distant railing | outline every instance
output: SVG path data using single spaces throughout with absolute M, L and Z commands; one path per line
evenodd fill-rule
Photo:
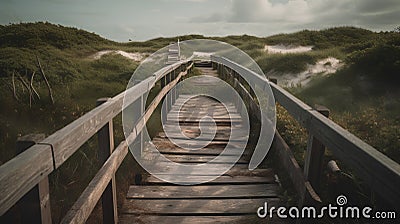
M 268 83 L 271 87 L 274 95 L 275 101 L 285 108 L 309 133 L 309 139 L 305 158 L 304 171 L 302 171 L 295 160 L 287 145 L 277 132 L 272 148 L 273 147 L 277 148 L 277 153 L 285 167 L 303 201 L 310 197 L 316 201 L 320 200 L 314 190 L 319 188 L 320 180 L 322 169 L 322 161 L 326 147 L 330 149 L 338 159 L 353 169 L 357 176 L 363 179 L 370 188 L 378 195 L 393 206 L 397 207 L 400 200 L 400 165 L 338 125 L 328 118 L 330 112 L 325 108 L 321 107 L 313 109 L 309 106 L 273 82 L 268 80 L 264 77 L 226 58 L 215 56 L 210 56 L 213 66 L 223 78 L 233 80 L 238 88 L 241 96 L 251 100 L 244 100 L 250 103 L 250 110 L 257 111 L 253 114 L 260 116 L 258 105 L 254 102 L 253 97 L 244 87 L 243 79 L 239 78 L 239 74 L 245 75 L 250 85 L 264 89 Z M 263 119 L 262 116 L 257 119 Z
M 70 124 L 44 139 L 24 141 L 31 144 L 26 145 L 23 152 L 0 167 L 0 216 L 4 215 L 9 209 L 28 193 L 39 194 L 34 201 L 42 212 L 34 215 L 40 217 L 31 219 L 27 213 L 25 219 L 31 222 L 39 221 L 46 224 L 51 222 L 47 176 L 52 172 L 57 169 L 67 160 L 87 141 L 97 133 L 98 135 L 100 160 L 104 163 L 100 169 L 62 221 L 62 223 L 82 223 L 86 221 L 100 198 L 102 198 L 103 212 L 103 223 L 117 223 L 117 213 L 114 175 L 127 154 L 129 145 L 140 135 L 148 120 L 163 98 L 193 67 L 193 62 L 186 60 L 165 67 L 155 73 L 150 77 L 112 98 L 99 99 L 97 103 L 98 106 Z M 113 130 L 112 120 L 129 106 L 134 104 L 139 106 L 136 124 L 129 136 L 114 149 Z M 155 85 L 157 81 L 161 82 L 162 89 L 147 108 L 145 108 L 146 103 L 144 97 Z M 176 99 L 169 99 L 170 103 Z M 46 198 L 41 196 L 46 194 Z M 169 97 L 178 97 L 174 95 Z

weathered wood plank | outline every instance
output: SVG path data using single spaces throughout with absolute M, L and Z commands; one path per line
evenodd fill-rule
M 44 178 L 54 170 L 51 146 L 47 145 L 35 145 L 20 154 L 4 164 L 0 168 L 0 215 L 2 215 L 24 195 Z
M 115 150 L 107 160 L 102 167 L 97 173 L 66 215 L 60 223 L 84 223 L 88 218 L 112 178 L 127 154 L 128 152 L 128 146 L 124 140 Z
M 48 176 L 46 176 L 33 188 L 18 201 L 17 205 L 22 213 L 18 214 L 21 218 L 21 223 L 30 223 L 35 222 L 45 224 L 50 224 L 52 221 L 51 215 L 50 202 L 49 183 Z M 17 138 L 16 148 L 17 154 L 19 154 L 25 151 L 45 138 L 45 134 L 30 134 Z
M 194 148 L 198 147 L 203 146 L 203 142 L 206 140 L 181 140 L 183 141 L 179 141 L 181 147 L 189 148 L 193 147 Z M 157 138 L 153 138 L 152 142 L 158 147 L 175 147 L 175 145 L 170 141 L 168 139 L 155 137 Z M 211 141 L 206 147 L 212 148 L 219 147 L 223 147 L 227 146 L 227 141 Z M 229 145 L 230 148 L 243 148 L 246 146 L 246 142 L 243 142 L 240 141 L 236 142 L 230 142 Z
M 183 215 L 175 216 L 169 216 L 161 215 L 163 216 L 151 215 L 141 215 L 127 214 L 123 214 L 120 218 L 120 224 L 127 224 L 138 223 L 142 224 L 155 223 L 164 223 L 185 224 L 189 223 L 194 224 L 217 223 L 249 223 L 249 219 L 254 220 L 260 220 L 256 214 L 250 215 L 245 215 L 219 216 L 181 216 Z
M 372 189 L 395 207 L 400 199 L 400 192 L 397 187 L 400 186 L 400 165 L 377 150 L 324 116 L 316 111 L 312 111 L 313 119 L 311 119 L 310 124 L 309 131 L 341 160 L 352 167 L 352 168 L 361 178 L 365 180 Z
M 237 158 L 237 156 L 229 156 L 225 155 L 220 158 L 224 160 L 222 161 L 213 161 L 217 156 L 197 155 L 174 155 L 164 154 L 164 156 L 174 162 L 181 163 L 229 163 L 233 163 Z M 248 164 L 248 160 L 241 158 L 235 163 L 240 164 Z
M 237 184 L 264 184 L 275 183 L 275 178 L 270 176 L 263 177 L 255 176 L 220 176 L 212 181 L 207 183 L 207 185 L 219 184 L 232 184 L 230 185 Z M 205 179 L 204 178 L 203 176 L 197 175 L 189 176 L 185 175 L 186 181 L 184 181 L 185 184 L 189 184 L 198 183 Z M 165 184 L 167 183 L 162 180 L 158 179 L 157 177 L 151 176 L 145 180 L 145 183 L 150 184 Z M 156 175 L 162 178 L 163 174 Z M 167 177 L 165 179 L 169 176 L 167 175 L 163 175 Z M 215 178 L 215 176 L 212 177 Z
M 251 171 L 247 169 L 247 166 L 239 164 L 236 164 L 235 166 L 231 168 L 225 173 L 221 176 L 229 176 L 229 177 L 238 176 L 258 177 L 262 177 L 267 178 L 273 182 L 275 181 L 274 171 L 271 169 L 256 169 Z M 199 171 L 201 172 L 193 172 L 189 175 L 194 176 L 220 176 L 219 169 L 215 167 L 211 167 L 209 166 Z M 154 174 L 165 174 L 165 172 L 157 173 L 159 172 L 154 172 Z M 179 175 L 179 172 L 176 172 L 175 175 Z M 167 171 L 171 171 L 171 169 L 167 169 Z
M 115 175 L 113 175 L 111 181 L 107 186 L 101 197 L 102 202 L 103 218 L 103 222 L 112 224 L 118 222 L 117 206 L 116 189 L 116 184 Z M 98 147 L 99 145 L 98 153 L 98 157 L 100 162 L 102 163 L 106 162 L 109 157 L 112 153 L 114 149 L 113 120 L 110 120 L 107 124 L 100 129 L 98 133 Z M 101 98 L 96 101 L 97 106 L 106 102 L 111 98 Z
M 309 135 L 305 157 L 304 166 L 304 173 L 305 179 L 309 181 L 317 193 L 321 193 L 320 192 L 321 177 L 323 173 L 323 167 L 324 167 L 323 163 L 325 152 L 325 146 L 317 139 L 313 135 Z M 316 110 L 328 118 L 330 111 L 326 107 L 320 106 L 316 106 Z
M 127 194 L 127 198 L 132 199 L 162 199 L 166 198 L 171 199 L 206 199 L 229 198 L 254 198 L 277 197 L 277 193 L 279 190 L 278 184 L 260 184 L 254 185 L 248 184 L 250 185 L 226 185 L 218 186 L 214 185 L 208 186 L 144 186 L 138 186 L 134 185 L 130 186 Z
M 183 167 L 176 167 L 176 166 L 166 162 L 165 161 L 160 161 L 153 167 L 155 168 L 152 173 L 154 174 L 171 175 L 186 175 L 197 176 L 195 175 L 202 176 L 219 176 L 222 168 L 224 170 L 227 172 L 232 168 L 231 164 L 224 164 L 212 163 L 214 164 L 195 163 L 191 164 L 184 169 L 181 168 Z M 234 164 L 233 168 L 236 167 L 244 169 L 248 169 L 248 164 L 242 164 L 238 163 L 240 164 Z M 200 165 L 202 169 L 197 169 Z
M 241 120 L 242 117 L 238 114 L 228 114 L 228 113 L 221 115 L 216 115 L 211 111 L 209 112 L 201 111 L 194 114 L 187 114 L 185 115 L 181 114 L 177 115 L 172 114 L 168 114 L 167 119 L 172 120 L 181 120 L 196 119 L 200 119 L 206 116 L 208 116 L 216 120 L 221 119 L 221 120 L 228 119 L 236 119 Z
M 159 133 L 158 137 L 163 138 L 177 139 L 184 140 L 188 138 L 190 138 L 187 140 L 197 140 L 202 141 L 207 140 L 211 140 L 209 136 L 208 138 L 201 137 L 197 134 L 193 133 L 184 133 L 183 137 L 182 134 L 177 132 L 173 133 L 168 132 L 168 136 L 163 132 L 164 133 Z M 215 141 L 223 141 L 242 142 L 247 142 L 248 138 L 249 138 L 247 134 L 242 132 L 231 136 L 228 134 L 229 135 L 224 134 L 216 133 L 212 140 Z
M 197 104 L 189 105 L 185 105 L 181 107 L 178 105 L 176 104 L 172 106 L 171 111 L 173 111 L 175 113 L 186 112 L 190 112 L 197 108 L 200 111 L 206 112 L 209 108 L 209 107 L 213 107 L 213 111 L 216 112 L 220 112 L 237 113 L 237 109 L 233 106 L 226 106 L 226 107 L 220 104 L 214 105 L 195 105 Z
M 127 199 L 123 207 L 123 213 L 142 214 L 210 214 L 208 215 L 217 214 L 253 214 L 257 212 L 257 208 L 261 206 L 266 202 L 271 206 L 277 206 L 279 203 L 279 199 L 275 198 L 265 198 L 261 199 L 230 199 L 216 200 L 218 199 L 208 200 L 195 199 L 185 200 L 153 200 Z
M 301 207 L 305 204 L 313 204 L 313 205 L 321 203 L 321 200 L 318 194 L 317 194 L 307 180 L 304 178 L 302 169 L 301 169 L 289 147 L 277 131 L 275 134 L 274 141 L 272 145 L 272 149 L 276 155 L 279 160 L 280 167 L 285 170 L 294 186 L 294 188 L 301 199 L 299 203 Z
M 158 148 L 158 151 L 164 154 L 179 155 L 204 155 L 215 156 L 220 154 L 223 152 L 224 148 L 205 148 L 197 150 L 190 150 L 182 148 Z M 236 155 L 241 154 L 241 151 L 239 150 L 231 149 L 233 150 L 226 151 L 226 155 Z M 244 153 L 243 151 L 243 155 L 247 155 L 248 153 L 246 150 Z
M 240 125 L 235 125 L 231 126 L 202 126 L 202 131 L 209 132 L 215 131 L 217 133 L 223 133 L 230 134 L 232 130 L 233 131 L 239 131 L 236 129 L 240 129 L 239 130 L 244 126 Z M 188 133 L 192 132 L 197 133 L 201 132 L 198 126 L 189 126 L 182 125 L 179 127 L 182 131 L 183 132 Z M 168 123 L 164 124 L 163 128 L 166 129 L 172 130 L 177 129 L 176 125 L 171 123 Z

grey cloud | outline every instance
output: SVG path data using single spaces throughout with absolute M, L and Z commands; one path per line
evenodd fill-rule
M 368 28 L 376 28 L 380 23 L 386 26 L 395 25 L 400 19 L 400 2 L 397 0 L 384 0 L 380 1 L 372 0 L 338 0 L 336 1 L 328 0 L 249 0 L 245 1 L 241 0 L 232 0 L 229 9 L 224 12 L 211 15 L 207 17 L 197 17 L 191 22 L 205 22 L 234 23 L 241 24 L 248 23 L 263 24 L 274 29 L 289 29 L 292 27 L 307 27 L 338 26 L 347 25 L 362 26 Z
M 208 16 L 197 16 L 190 19 L 189 18 L 189 22 L 196 23 L 211 23 L 220 22 L 225 20 L 225 16 L 222 14 L 218 13 L 214 13 Z

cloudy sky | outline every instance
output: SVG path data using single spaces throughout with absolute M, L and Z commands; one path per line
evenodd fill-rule
M 35 21 L 48 21 L 53 23 L 76 27 L 97 33 L 109 39 L 125 42 L 129 39 L 138 40 L 145 40 L 161 36 L 166 37 L 187 34 L 202 34 L 208 36 L 222 36 L 236 34 L 246 34 L 260 36 L 266 36 L 278 33 L 289 32 L 305 29 L 320 29 L 335 26 L 351 25 L 377 31 L 384 30 L 392 30 L 400 25 L 400 0 L 394 0 L 113 0 L 0 0 L 0 23 L 4 24 Z

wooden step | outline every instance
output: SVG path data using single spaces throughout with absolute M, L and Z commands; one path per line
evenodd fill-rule
M 256 198 L 277 197 L 278 187 L 276 184 L 259 184 L 253 185 L 229 185 L 219 186 L 215 185 L 207 186 L 204 185 L 200 186 L 142 186 L 134 185 L 130 186 L 129 190 L 127 194 L 127 198 L 132 199 L 166 199 L 164 198 L 173 199 L 208 199 L 231 198 L 229 199 L 238 198 Z
M 184 175 L 184 177 L 180 178 L 179 175 L 174 175 L 179 177 L 179 180 L 183 180 L 182 178 L 186 178 L 182 182 L 182 184 L 196 184 L 202 182 L 206 179 L 214 179 L 205 185 L 222 185 L 226 184 L 233 185 L 256 184 L 262 184 L 275 183 L 275 177 L 267 176 L 268 177 L 248 176 L 220 176 L 215 179 L 215 176 L 195 175 L 190 176 Z M 153 176 L 149 176 L 145 181 L 146 184 L 169 184 Z M 163 178 L 163 174 L 157 174 L 160 178 L 169 179 L 170 175 L 165 174 Z
M 265 202 L 268 202 L 269 206 L 276 206 L 280 203 L 278 198 L 263 198 L 259 199 L 190 199 L 186 200 L 178 199 L 167 199 L 161 200 L 157 199 L 153 200 L 137 199 L 126 199 L 122 211 L 123 213 L 138 214 L 161 214 L 165 215 L 170 214 L 191 214 L 214 215 L 221 214 L 219 215 L 238 214 L 255 214 L 260 206 L 263 206 Z

